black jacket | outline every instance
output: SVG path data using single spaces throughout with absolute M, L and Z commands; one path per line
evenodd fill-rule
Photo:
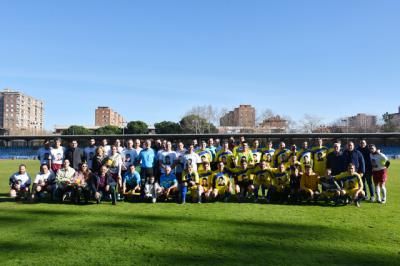
M 83 161 L 83 159 L 84 155 L 82 150 L 78 147 L 78 148 L 68 148 L 65 154 L 65 159 L 68 159 L 70 162 L 70 166 L 76 170 L 79 170 L 79 166 Z
M 351 151 L 347 150 L 343 152 L 345 153 L 344 154 L 346 168 L 350 163 L 353 163 L 355 165 L 355 169 L 357 173 L 365 174 L 365 162 L 363 156 L 360 151 L 356 150 Z

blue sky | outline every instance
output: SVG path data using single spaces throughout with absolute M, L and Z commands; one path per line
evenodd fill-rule
M 164 120 L 178 121 L 191 106 L 210 104 L 220 107 L 231 108 L 242 103 L 253 104 L 257 109 L 270 108 L 275 112 L 299 120 L 306 113 L 318 115 L 328 122 L 342 116 L 363 112 L 380 115 L 386 111 L 395 112 L 400 104 L 400 15 L 400 1 L 344 0 L 328 1 L 312 0 L 272 1 L 260 0 L 238 1 L 232 0 L 173 1 L 14 1 L 0 0 L 0 88 L 10 87 L 44 100 L 46 107 L 46 127 L 51 128 L 56 124 L 94 124 L 94 109 L 100 105 L 110 106 L 130 120 L 141 120 L 151 123 Z

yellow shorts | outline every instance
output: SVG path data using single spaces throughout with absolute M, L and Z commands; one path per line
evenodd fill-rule
M 349 195 L 350 197 L 354 197 L 356 193 L 359 189 L 358 188 L 354 188 L 354 189 L 345 190 L 346 195 Z

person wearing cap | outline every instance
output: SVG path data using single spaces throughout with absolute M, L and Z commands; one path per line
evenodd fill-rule
M 371 145 L 370 147 L 370 151 L 371 153 L 370 157 L 372 168 L 372 173 L 375 185 L 376 185 L 376 192 L 377 202 L 380 203 L 386 203 L 387 195 L 386 182 L 388 177 L 387 170 L 390 165 L 390 162 L 386 156 L 377 149 L 375 145 Z M 371 201 L 373 201 L 373 198 L 371 198 Z M 382 193 L 382 199 L 381 196 L 381 191 Z
M 301 192 L 304 196 L 306 200 L 315 200 L 319 197 L 320 192 L 318 188 L 319 180 L 320 178 L 318 174 L 313 172 L 311 167 L 310 165 L 306 165 L 305 167 L 305 171 L 302 176 L 301 178 L 300 185 L 300 190 Z
M 160 179 L 161 195 L 160 195 L 165 201 L 169 200 L 170 196 L 175 196 L 178 191 L 178 182 L 176 177 L 172 172 L 172 170 L 170 166 L 166 166 L 165 169 L 165 173 L 161 175 Z

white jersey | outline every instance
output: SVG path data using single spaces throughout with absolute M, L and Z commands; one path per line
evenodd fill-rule
M 190 163 L 195 172 L 196 170 L 197 172 L 197 165 L 201 163 L 201 159 L 199 155 L 196 153 L 192 153 L 190 154 L 186 154 L 184 157 L 184 168 L 186 169 L 188 164 Z
M 87 162 L 89 168 L 92 169 L 93 163 L 93 159 L 94 159 L 96 155 L 96 151 L 97 147 L 95 146 L 89 146 L 84 149 L 84 157 L 86 158 L 86 162 Z
M 50 169 L 47 174 L 43 173 L 43 174 L 41 173 L 37 174 L 34 181 L 34 184 L 46 183 L 46 182 L 55 180 L 55 176 L 53 172 Z
M 124 170 L 125 170 L 129 169 L 130 165 L 134 164 L 139 154 L 136 149 L 132 149 L 126 148 L 122 151 L 123 169 Z
M 160 162 L 165 166 L 172 166 L 175 162 L 177 159 L 177 155 L 175 151 L 165 151 L 161 153 Z M 163 175 L 165 172 L 164 168 L 160 168 L 161 172 Z
M 47 149 L 43 147 L 38 150 L 38 159 L 40 160 L 40 164 L 48 164 L 51 158 L 51 148 Z
M 25 185 L 30 184 L 30 177 L 28 173 L 22 174 L 21 174 L 18 172 L 14 174 L 10 177 L 10 182 L 13 184 L 19 183 L 21 185 Z
M 104 155 L 107 156 L 111 156 L 111 146 L 109 145 L 104 145 L 106 146 L 102 146 L 104 151 Z
M 52 148 L 51 150 L 52 164 L 62 165 L 63 164 L 65 149 L 65 148 L 61 146 L 58 148 Z
M 112 156 L 108 157 L 108 160 L 111 160 L 110 168 L 109 169 L 110 173 L 115 174 L 120 174 L 120 168 L 122 168 L 122 156 L 118 153 Z
M 178 164 L 177 163 L 176 169 L 176 173 L 180 173 L 183 172 L 184 163 L 185 161 L 184 156 L 186 155 L 187 151 L 188 150 L 184 149 L 182 150 L 178 150 L 176 151 Z
M 386 169 L 386 165 L 385 165 L 388 160 L 388 158 L 383 153 L 379 153 L 373 154 L 371 153 L 370 155 L 372 167 L 373 168 L 372 171 L 380 171 L 384 169 Z

